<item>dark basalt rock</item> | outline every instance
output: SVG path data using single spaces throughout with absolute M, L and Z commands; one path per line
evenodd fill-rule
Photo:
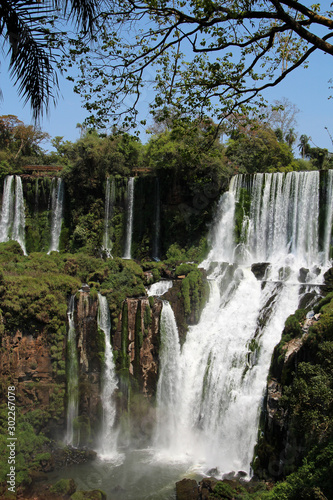
M 298 280 L 299 282 L 304 283 L 306 282 L 306 279 L 308 275 L 309 271 L 309 269 L 303 268 L 302 267 L 299 271 Z
M 176 499 L 179 500 L 199 500 L 199 491 L 197 482 L 195 480 L 191 479 L 184 478 L 184 479 L 176 483 Z
M 252 263 L 251 269 L 252 273 L 253 273 L 257 280 L 261 280 L 265 279 L 266 275 L 266 272 L 270 265 L 270 263 L 254 263 L 253 265 Z

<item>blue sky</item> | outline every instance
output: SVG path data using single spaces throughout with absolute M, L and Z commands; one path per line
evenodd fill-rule
M 275 88 L 270 90 L 262 95 L 270 102 L 285 97 L 299 108 L 300 112 L 297 116 L 297 131 L 299 135 L 306 134 L 312 138 L 311 144 L 328 149 L 333 152 L 333 145 L 325 127 L 333 134 L 333 99 L 327 99 L 332 92 L 329 88 L 329 79 L 333 77 L 333 57 L 323 53 L 313 54 L 309 61 L 309 69 L 300 68 L 289 76 L 285 81 Z M 77 123 L 83 123 L 85 116 L 85 111 L 81 106 L 81 101 L 79 96 L 73 93 L 71 83 L 60 77 L 60 86 L 62 95 L 56 107 L 51 107 L 49 115 L 41 121 L 41 129 L 49 133 L 51 137 L 63 136 L 65 140 L 74 141 L 79 138 L 79 131 L 76 127 Z M 8 75 L 7 68 L 7 61 L 2 61 L 0 68 L 0 87 L 4 96 L 0 104 L 0 115 L 12 114 L 16 116 L 26 124 L 33 123 L 29 103 L 25 107 Z M 149 125 L 147 93 L 140 107 L 140 119 L 146 119 Z M 141 141 L 145 140 L 145 127 L 141 127 L 140 132 Z M 50 147 L 45 143 L 44 148 Z

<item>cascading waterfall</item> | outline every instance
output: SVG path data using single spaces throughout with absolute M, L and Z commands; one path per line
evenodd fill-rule
M 0 242 L 5 242 L 11 240 L 17 241 L 20 245 L 25 255 L 27 255 L 25 244 L 25 212 L 22 182 L 21 177 L 11 175 L 5 177 L 3 192 L 2 210 L 1 214 L 0 229 Z
M 161 344 L 159 354 L 159 360 L 160 364 L 159 371 L 159 376 L 157 388 L 157 409 L 158 407 L 156 433 L 155 440 L 159 447 L 165 448 L 169 443 L 169 439 L 177 425 L 176 420 L 180 417 L 175 411 L 175 405 L 178 399 L 179 383 L 179 373 L 178 369 L 180 364 L 180 349 L 177 324 L 171 306 L 168 301 L 163 301 L 163 305 L 160 320 L 160 326 Z
M 104 332 L 105 338 L 105 361 L 102 376 L 102 384 L 101 399 L 103 410 L 103 418 L 102 427 L 99 450 L 100 457 L 108 459 L 117 457 L 117 432 L 115 428 L 116 408 L 114 397 L 114 393 L 118 386 L 116 375 L 110 336 L 111 325 L 109 308 L 106 297 L 98 294 L 99 305 L 98 318 L 98 327 Z
M 59 243 L 62 224 L 63 216 L 64 192 L 63 180 L 60 178 L 54 179 L 52 181 L 51 206 L 51 234 L 50 245 L 48 253 L 52 251 L 59 251 Z
M 6 176 L 4 182 L 3 193 L 2 208 L 0 226 L 0 242 L 4 242 L 9 240 L 9 236 L 14 216 L 14 204 L 13 185 L 14 175 Z
M 323 260 L 328 268 L 330 256 L 331 234 L 332 225 L 333 221 L 333 170 L 329 170 L 326 175 L 328 175 L 326 189 L 326 204 L 327 208 L 325 220 L 324 240 L 323 249 Z
M 155 191 L 155 220 L 154 225 L 153 248 L 153 255 L 152 255 L 155 260 L 159 260 L 160 248 L 159 250 L 160 234 L 160 189 L 159 180 L 160 179 L 156 178 Z
M 162 280 L 155 283 L 154 283 L 147 288 L 147 292 L 148 296 L 161 296 L 169 290 L 173 285 L 173 284 L 172 280 Z
M 112 243 L 111 239 L 112 233 L 112 227 L 111 223 L 112 219 L 114 206 L 115 202 L 115 182 L 113 178 L 111 184 L 109 176 L 106 181 L 105 204 L 104 229 L 103 244 L 103 249 L 106 253 L 108 257 L 111 257 Z
M 71 295 L 67 314 L 68 318 L 68 329 L 67 352 L 67 427 L 66 442 L 68 445 L 77 446 L 79 443 L 79 437 L 77 433 L 74 429 L 75 420 L 76 420 L 78 416 L 79 394 L 78 378 L 79 374 L 78 357 L 76 345 L 76 333 L 74 319 L 75 295 Z
M 125 249 L 123 259 L 131 259 L 132 234 L 133 226 L 133 220 L 134 198 L 134 182 L 135 178 L 131 177 L 128 181 L 127 192 L 127 219 L 126 228 L 125 245 Z
M 299 304 L 301 287 L 299 269 L 306 266 L 309 270 L 306 281 L 312 284 L 321 279 L 323 270 L 317 279 L 318 266 L 327 266 L 329 243 L 321 253 L 318 240 L 319 230 L 319 172 L 291 172 L 286 174 L 257 174 L 251 177 L 239 175 L 231 180 L 229 192 L 224 194 L 219 204 L 218 217 L 211 235 L 212 249 L 207 259 L 202 265 L 209 272 L 210 286 L 210 298 L 203 311 L 198 325 L 189 328 L 185 343 L 179 353 L 174 335 L 172 349 L 162 342 L 160 382 L 158 388 L 158 406 L 166 417 L 157 424 L 156 447 L 172 459 L 182 459 L 196 465 L 203 471 L 216 466 L 221 473 L 242 470 L 250 474 L 250 465 L 256 440 L 260 410 L 272 353 L 275 345 L 279 342 L 286 318 L 296 310 Z M 258 281 L 251 270 L 251 263 L 270 262 L 264 281 Z M 330 242 L 330 222 L 326 238 Z M 174 354 L 165 356 L 165 348 Z M 173 379 L 172 390 L 167 387 Z M 249 210 L 248 203 L 241 204 L 251 199 Z M 169 364 L 168 371 L 163 363 Z

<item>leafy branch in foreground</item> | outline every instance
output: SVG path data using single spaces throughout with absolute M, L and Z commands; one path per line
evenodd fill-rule
M 76 39 L 71 41 L 70 65 L 78 63 L 80 76 L 75 83 L 75 91 L 81 95 L 90 114 L 88 122 L 99 127 L 107 125 L 111 118 L 115 122 L 123 121 L 126 126 L 135 125 L 139 101 L 149 99 L 153 113 L 166 107 L 176 107 L 182 115 L 189 113 L 198 117 L 209 114 L 218 122 L 233 113 L 243 113 L 262 102 L 261 92 L 268 88 L 277 85 L 299 66 L 305 65 L 313 52 L 322 51 L 333 55 L 332 10 L 324 13 L 319 4 L 310 8 L 296 0 L 216 0 L 115 0 L 111 9 L 100 15 L 98 35 L 95 39 L 95 46 L 91 49 L 83 42 Z
M 30 102 L 35 120 L 42 115 L 44 110 L 48 109 L 50 99 L 56 101 L 58 86 L 58 81 L 56 71 L 57 56 L 48 43 L 47 39 L 54 30 L 54 23 L 60 15 L 67 21 L 71 21 L 76 27 L 92 33 L 99 4 L 99 0 L 47 0 L 41 3 L 31 0 L 2 0 L 0 7 L 0 36 L 3 40 L 4 46 L 8 48 L 8 54 L 10 58 L 9 67 L 10 74 L 19 93 L 24 99 L 24 103 Z

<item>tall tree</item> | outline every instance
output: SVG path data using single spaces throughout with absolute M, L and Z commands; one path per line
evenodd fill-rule
M 44 109 L 48 109 L 50 98 L 55 100 L 58 87 L 58 82 L 56 72 L 56 55 L 49 47 L 47 37 L 54 36 L 54 23 L 58 15 L 62 15 L 65 20 L 70 21 L 79 29 L 92 32 L 94 26 L 99 0 L 47 0 L 43 2 L 32 0 L 2 0 L 0 6 L 0 35 L 8 49 L 8 54 L 10 58 L 9 67 L 10 74 L 14 81 L 14 85 L 18 86 L 19 93 L 25 99 L 25 103 L 30 102 L 35 120 L 42 114 Z
M 126 123 L 134 123 L 137 115 L 137 104 L 143 93 L 146 100 L 155 89 L 155 99 L 151 107 L 156 111 L 166 106 L 175 107 L 183 114 L 190 112 L 195 116 L 209 114 L 218 122 L 234 112 L 243 113 L 250 104 L 260 104 L 262 91 L 278 84 L 297 68 L 305 63 L 316 50 L 333 55 L 333 45 L 329 42 L 333 35 L 332 10 L 325 11 L 319 4 L 310 8 L 307 3 L 294 0 L 229 0 L 225 1 L 199 0 L 115 0 L 111 8 L 101 17 L 100 36 L 94 52 L 88 54 L 86 45 L 74 40 L 71 61 L 78 59 L 82 76 L 76 81 L 75 90 L 83 96 L 86 108 L 90 113 L 90 123 L 97 127 L 112 119 L 117 120 L 123 116 Z
M 300 137 L 299 144 L 298 146 L 301 153 L 301 155 L 303 159 L 307 157 L 308 157 L 310 146 L 309 142 L 311 138 L 304 134 L 303 133 Z
M 40 130 L 39 128 L 32 125 L 26 125 L 14 115 L 4 115 L 0 117 L 0 150 L 5 151 L 10 155 L 11 159 L 15 160 L 21 156 L 38 156 L 42 151 L 40 145 L 42 142 L 49 138 L 49 134 Z
M 290 101 L 284 96 L 281 100 L 274 100 L 272 105 L 266 109 L 264 115 L 264 119 L 273 130 L 280 129 L 284 138 L 292 128 L 294 130 L 297 125 L 296 116 L 300 111 L 296 105 Z
M 285 139 L 287 143 L 291 150 L 292 148 L 294 143 L 295 143 L 297 136 L 294 128 L 292 127 L 291 129 L 290 127 L 285 137 Z

